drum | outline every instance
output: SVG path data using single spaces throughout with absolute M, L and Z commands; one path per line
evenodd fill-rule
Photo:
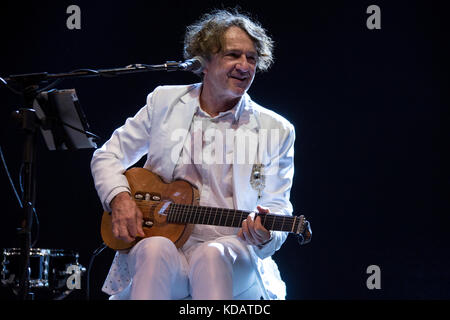
M 81 287 L 75 285 L 69 277 L 73 277 L 74 272 L 80 272 L 76 276 L 80 277 L 85 271 L 85 268 L 78 263 L 79 254 L 73 251 L 60 249 L 50 249 L 30 248 L 29 270 L 30 278 L 29 286 L 30 290 L 36 292 L 42 289 L 55 296 L 54 298 L 60 298 L 66 296 L 74 289 L 78 289 Z M 3 250 L 2 258 L 1 279 L 2 285 L 14 288 L 19 288 L 21 251 L 21 248 L 7 248 Z

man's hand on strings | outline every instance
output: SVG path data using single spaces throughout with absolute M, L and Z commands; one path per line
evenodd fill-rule
M 242 223 L 242 226 L 237 235 L 240 238 L 248 244 L 251 245 L 260 245 L 270 240 L 271 236 L 270 232 L 262 226 L 261 219 L 258 215 L 255 220 L 255 213 L 251 213 Z M 270 213 L 269 209 L 261 207 L 262 206 L 257 206 L 258 212 L 261 213 Z

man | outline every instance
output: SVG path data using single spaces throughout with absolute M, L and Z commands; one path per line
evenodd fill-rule
M 105 210 L 112 212 L 112 225 L 114 236 L 128 242 L 143 236 L 142 214 L 131 197 L 128 183 L 123 174 L 126 169 L 147 154 L 145 167 L 160 176 L 167 182 L 182 178 L 197 187 L 200 193 L 200 205 L 287 215 L 293 214 L 289 197 L 294 171 L 293 164 L 294 128 L 286 119 L 254 103 L 247 93 L 254 79 L 257 70 L 266 71 L 272 63 L 272 42 L 262 27 L 245 15 L 224 10 L 218 10 L 203 16 L 197 23 L 188 27 L 185 39 L 185 59 L 200 55 L 206 62 L 201 74 L 202 83 L 185 86 L 160 86 L 147 96 L 147 103 L 136 115 L 115 131 L 109 141 L 94 153 L 91 166 L 96 188 Z M 260 218 L 251 214 L 242 223 L 241 228 L 195 225 L 192 235 L 179 250 L 165 237 L 149 237 L 139 241 L 128 253 L 117 252 L 103 289 L 114 299 L 259 299 L 285 299 L 285 285 L 271 256 L 285 241 L 287 234 L 279 231 L 270 231 L 263 227 Z

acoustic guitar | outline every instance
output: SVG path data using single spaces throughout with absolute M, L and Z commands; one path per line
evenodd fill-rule
M 194 224 L 199 224 L 234 227 L 240 227 L 243 221 L 252 211 L 237 210 L 213 207 L 199 206 L 199 193 L 196 187 L 183 180 L 177 180 L 170 183 L 164 182 L 159 176 L 144 168 L 131 168 L 125 172 L 131 191 L 132 196 L 143 215 L 143 229 L 145 237 L 162 236 L 171 240 L 177 248 L 181 247 L 188 239 L 192 231 Z M 297 216 L 289 216 L 261 213 L 255 213 L 255 218 L 260 215 L 262 224 L 267 230 L 282 231 L 298 235 L 302 245 L 310 242 L 312 234 L 310 225 L 303 215 Z M 128 250 L 143 238 L 138 237 L 132 242 L 126 242 L 115 237 L 112 231 L 112 220 L 111 213 L 105 211 L 102 216 L 101 231 L 102 239 L 107 246 L 115 250 Z

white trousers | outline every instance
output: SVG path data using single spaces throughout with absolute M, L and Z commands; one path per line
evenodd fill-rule
M 150 237 L 142 240 L 135 245 L 128 255 L 128 266 L 132 279 L 130 286 L 111 299 L 149 300 L 154 299 L 184 299 L 188 298 L 205 300 L 210 299 L 219 300 L 240 299 L 259 299 L 261 295 L 254 268 L 246 245 L 235 236 L 224 236 L 211 241 L 197 241 L 190 238 L 182 249 L 177 249 L 169 239 L 162 237 Z

